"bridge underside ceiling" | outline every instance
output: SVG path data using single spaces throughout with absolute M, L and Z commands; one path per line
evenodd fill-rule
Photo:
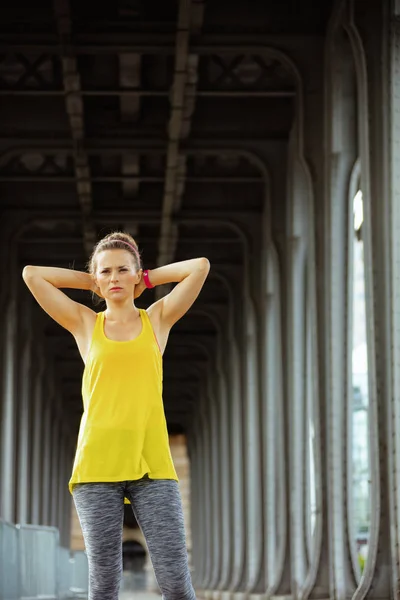
M 321 49 L 330 3 L 280 1 L 276 3 L 254 2 L 250 11 L 246 1 L 232 3 L 225 0 L 174 2 L 123 0 L 109 4 L 60 0 L 35 2 L 28 5 L 18 0 L 3 8 L 0 26 L 0 98 L 0 201 L 5 217 L 13 216 L 19 270 L 29 263 L 84 269 L 93 243 L 112 229 L 122 229 L 131 233 L 138 241 L 146 268 L 203 255 L 212 263 L 211 275 L 195 307 L 173 330 L 165 357 L 164 399 L 170 432 L 185 431 L 198 396 L 198 390 L 216 346 L 215 318 L 223 324 L 230 293 L 240 293 L 244 267 L 243 240 L 247 239 L 253 252 L 257 253 L 268 193 L 273 215 L 284 209 L 282 198 L 288 139 L 293 126 L 299 85 L 278 47 Z M 72 337 L 40 312 L 48 351 L 52 354 L 67 416 L 73 428 L 77 427 L 81 412 L 80 384 L 83 365 Z M 89 293 L 68 292 L 74 298 L 93 307 Z M 145 307 L 156 298 L 156 292 L 148 291 L 138 304 Z

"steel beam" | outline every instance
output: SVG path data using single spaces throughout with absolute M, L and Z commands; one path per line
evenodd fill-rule
M 48 176 L 20 175 L 16 176 L 12 175 L 0 175 L 0 183 L 71 183 L 77 180 L 75 176 Z M 97 183 L 124 183 L 128 184 L 149 183 L 163 183 L 165 178 L 159 177 L 150 177 L 138 175 L 136 176 L 122 175 L 116 176 L 92 176 L 91 181 Z M 215 183 L 234 184 L 243 184 L 264 183 L 260 177 L 242 177 L 186 177 L 184 181 L 189 183 L 210 184 Z
M 175 55 L 175 35 L 150 32 L 145 33 L 139 32 L 125 33 L 101 33 L 97 34 L 79 33 L 74 36 L 74 48 L 77 55 L 103 55 L 131 53 L 162 55 Z M 321 48 L 323 40 L 322 35 L 287 35 L 201 34 L 191 44 L 191 51 L 196 54 L 202 55 L 231 52 L 254 54 L 262 53 L 275 47 L 292 47 Z M 40 53 L 41 52 L 56 55 L 63 55 L 57 37 L 51 34 L 38 35 L 14 33 L 9 34 L 1 33 L 0 38 L 0 52 Z
M 92 218 L 92 190 L 89 160 L 87 153 L 84 147 L 84 114 L 83 99 L 81 93 L 81 86 L 76 57 L 72 45 L 72 27 L 69 0 L 54 0 L 54 8 L 57 19 L 57 23 L 62 49 L 62 56 L 63 78 L 66 108 L 70 123 L 74 153 L 75 175 L 82 216 L 82 226 L 85 250 L 89 256 L 96 239 L 96 233 Z
M 169 263 L 175 252 L 178 232 L 176 223 L 172 221 L 172 213 L 180 207 L 186 172 L 186 161 L 179 148 L 181 139 L 187 136 L 190 129 L 190 121 L 194 106 L 194 97 L 197 80 L 197 57 L 189 54 L 189 42 L 193 20 L 191 13 L 195 5 L 193 0 L 180 0 L 179 4 L 175 56 L 175 69 L 172 87 L 171 112 L 168 133 L 169 138 L 167 150 L 166 168 L 161 227 L 157 265 L 161 266 Z M 201 8 L 197 13 L 198 21 L 196 25 L 196 30 L 201 28 L 203 13 L 201 5 L 197 2 L 196 6 Z M 157 298 L 164 292 L 161 286 L 157 291 Z M 186 116 L 186 125 L 184 128 L 184 120 Z
M 296 90 L 259 90 L 255 89 L 243 90 L 237 90 L 195 90 L 196 97 L 251 98 L 292 98 L 296 97 Z M 117 89 L 80 89 L 81 96 L 94 97 L 111 97 L 115 96 L 123 98 L 128 97 L 134 99 L 144 97 L 169 97 L 170 90 Z M 63 96 L 66 91 L 55 89 L 20 89 L 10 88 L 10 89 L 0 89 L 0 96 L 54 97 Z

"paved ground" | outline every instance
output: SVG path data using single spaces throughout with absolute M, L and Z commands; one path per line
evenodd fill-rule
M 142 591 L 121 591 L 119 594 L 119 600 L 160 600 L 161 596 L 155 593 Z

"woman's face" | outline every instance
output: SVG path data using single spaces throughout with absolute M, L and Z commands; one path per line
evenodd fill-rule
M 122 249 L 113 249 L 111 250 L 105 250 L 99 253 L 97 257 L 96 264 L 95 280 L 100 290 L 101 294 L 104 298 L 112 300 L 125 299 L 126 297 L 133 298 L 135 285 L 139 283 L 141 275 L 141 270 L 137 271 L 134 259 L 130 252 Z

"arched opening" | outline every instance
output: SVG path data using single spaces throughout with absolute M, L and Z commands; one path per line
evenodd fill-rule
M 352 245 L 351 249 L 352 257 L 352 368 L 352 393 L 350 411 L 351 482 L 352 524 L 354 542 L 356 546 L 357 560 L 359 567 L 359 576 L 362 573 L 368 552 L 370 524 L 371 520 L 371 469 L 369 456 L 370 450 L 369 421 L 369 400 L 366 303 L 363 228 L 363 197 L 360 188 L 353 198 Z

